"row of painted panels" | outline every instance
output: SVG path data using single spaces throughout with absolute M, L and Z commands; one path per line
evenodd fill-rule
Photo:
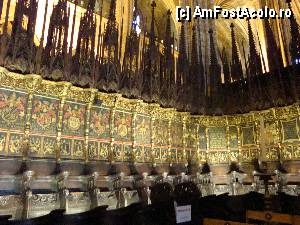
M 134 146 L 136 161 L 164 161 L 168 159 L 179 162 L 189 155 L 193 155 L 200 151 L 231 150 L 233 156 L 238 147 L 256 146 L 257 141 L 257 127 L 253 124 L 241 127 L 239 140 L 239 132 L 237 126 L 221 127 L 206 127 L 195 124 L 188 124 L 184 126 L 182 122 L 155 119 L 152 123 L 150 115 L 144 115 L 140 114 L 134 115 L 126 110 L 116 109 L 113 114 L 110 108 L 95 104 L 90 111 L 90 118 L 86 118 L 88 114 L 86 104 L 70 100 L 65 102 L 62 109 L 61 140 L 61 149 L 60 153 L 62 158 L 82 159 L 85 145 L 84 138 L 88 130 L 88 155 L 90 159 L 106 160 L 111 147 L 115 160 L 127 161 L 131 159 Z M 30 155 L 36 157 L 56 157 L 55 148 L 58 132 L 60 126 L 59 121 L 60 99 L 34 95 L 29 106 L 28 93 L 4 88 L 0 88 L 0 154 L 5 155 L 21 155 L 20 151 L 26 122 L 30 124 Z M 276 128 L 276 121 L 269 121 L 265 122 L 268 139 L 271 145 L 278 143 L 294 143 L 299 141 L 299 118 L 291 118 L 289 121 L 280 121 L 280 138 Z M 154 149 L 150 148 L 153 143 Z M 234 157 L 227 155 L 226 157 Z

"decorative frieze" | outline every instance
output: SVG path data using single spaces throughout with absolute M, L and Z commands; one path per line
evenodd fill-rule
M 1 67 L 0 108 L 0 154 L 7 157 L 18 156 L 33 158 L 41 158 L 72 159 L 86 161 L 124 161 L 170 163 L 185 163 L 191 159 L 199 163 L 208 160 L 214 163 L 223 163 L 232 161 L 247 162 L 258 156 L 260 145 L 262 124 L 266 132 L 267 144 L 267 156 L 270 161 L 277 160 L 275 152 L 279 149 L 283 160 L 296 160 L 300 158 L 298 153 L 300 141 L 300 121 L 299 104 L 239 115 L 221 116 L 194 116 L 187 113 L 182 113 L 170 108 L 163 108 L 156 104 L 150 104 L 134 99 L 127 99 L 118 94 L 111 94 L 100 92 L 95 89 L 85 89 L 76 87 L 67 82 L 55 82 L 43 80 L 39 75 L 23 75 L 11 72 Z M 28 152 L 23 151 L 28 148 Z

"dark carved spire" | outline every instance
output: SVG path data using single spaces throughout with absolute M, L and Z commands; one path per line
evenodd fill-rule
M 264 19 L 264 24 L 266 35 L 267 49 L 267 53 L 269 68 L 270 71 L 276 71 L 280 70 L 283 66 L 283 62 L 282 57 L 280 50 L 277 45 L 276 42 L 273 31 L 272 30 L 268 19 Z
M 200 74 L 204 75 L 203 76 L 202 78 L 203 92 L 205 87 L 205 85 L 204 87 L 205 79 L 205 74 L 203 60 L 202 46 L 202 42 L 201 35 L 200 27 L 198 27 L 198 50 L 199 48 L 198 52 L 199 56 L 198 54 L 199 60 L 199 68 Z
M 221 54 L 222 65 L 223 67 L 224 81 L 224 85 L 226 92 L 223 92 L 223 96 L 226 100 L 226 104 L 224 104 L 224 109 L 226 112 L 227 113 L 233 112 L 235 110 L 234 107 L 233 96 L 236 95 L 236 91 L 238 90 L 233 90 L 231 80 L 230 67 L 227 56 L 225 47 L 224 47 Z
M 164 40 L 163 65 L 161 80 L 161 104 L 166 107 L 170 107 L 170 101 L 172 97 L 172 86 L 174 82 L 174 58 L 172 52 L 172 46 L 171 25 L 171 11 L 169 10 L 168 9 L 167 16 L 166 31 Z
M 261 82 L 260 75 L 262 75 L 263 71 L 260 55 L 257 51 L 256 45 L 255 44 L 253 32 L 251 26 L 250 19 L 248 19 L 248 29 L 249 49 L 248 70 L 247 79 L 248 99 L 251 106 L 259 109 L 260 108 L 262 107 L 263 103 L 265 97 L 263 96 L 264 94 L 261 89 Z
M 164 47 L 164 52 L 166 59 L 166 61 L 170 61 L 172 58 L 172 46 L 171 48 L 172 43 L 171 28 L 171 11 L 169 10 L 168 9 L 167 16 L 166 32 L 164 42 L 165 49 Z
M 179 71 L 183 71 L 182 70 L 186 64 L 185 64 L 188 60 L 186 45 L 186 41 L 185 26 L 185 22 L 182 22 L 181 29 L 180 37 L 179 50 L 179 65 L 180 63 Z
M 3 25 L 3 29 L 2 34 L 0 40 L 0 65 L 3 66 L 5 62 L 5 59 L 7 54 L 9 41 L 8 40 L 8 31 L 7 33 L 8 28 L 9 10 L 10 10 L 11 0 L 8 0 L 7 2 L 5 16 L 5 21 Z
M 211 29 L 209 30 L 210 44 L 210 63 L 209 67 L 210 93 L 210 105 L 212 112 L 210 113 L 215 114 L 220 114 L 220 100 L 221 102 L 220 95 L 220 87 L 222 82 L 221 79 L 221 68 L 219 64 L 218 63 L 217 57 L 214 40 L 213 34 L 213 30 Z
M 231 29 L 232 47 L 232 54 L 231 71 L 231 76 L 234 81 L 241 80 L 243 79 L 243 72 L 240 58 L 239 56 L 237 47 L 235 34 L 234 29 L 234 25 L 235 24 L 231 23 Z
M 292 62 L 292 64 L 300 64 L 300 35 L 299 26 L 297 22 L 294 14 L 292 10 L 291 4 L 291 0 L 287 0 L 288 6 L 289 8 L 292 12 L 292 16 L 290 17 L 290 21 L 291 37 L 290 50 Z
M 54 79 L 66 79 L 63 73 L 63 69 L 65 69 L 68 51 L 67 46 L 68 32 L 69 18 L 69 14 L 67 6 L 67 1 L 59 0 L 57 4 L 54 6 L 52 14 L 51 14 L 49 26 L 46 46 L 43 55 L 42 63 L 43 63 L 44 76 Z
M 93 85 L 95 82 L 94 78 L 95 50 L 96 24 L 96 20 L 93 15 L 95 4 L 95 0 L 89 0 L 87 10 L 80 20 L 76 50 L 73 62 L 73 69 L 72 73 L 73 77 L 75 83 L 79 84 L 81 86 Z
M 214 40 L 213 34 L 213 30 L 211 29 L 209 30 L 210 46 L 210 65 L 218 65 L 217 55 L 216 52 Z
M 119 80 L 118 75 L 120 66 L 119 57 L 119 33 L 117 24 L 116 19 L 116 0 L 111 0 L 110 8 L 109 12 L 108 21 L 106 27 L 106 28 L 103 39 L 103 51 L 106 53 L 107 57 L 105 61 L 104 71 L 101 71 L 105 74 L 103 79 L 107 82 L 105 87 L 107 91 L 113 92 L 117 91 L 119 85 Z
M 152 17 L 151 21 L 150 34 L 150 38 L 149 36 L 150 40 L 148 41 L 150 41 L 150 45 L 154 45 L 155 43 L 155 25 L 154 27 L 155 21 L 155 14 L 156 2 L 154 1 L 153 0 L 151 5 L 152 9 Z
M 197 34 L 197 30 L 195 26 L 193 26 L 192 44 L 191 55 L 191 59 L 190 72 L 189 76 L 188 83 L 189 88 L 188 89 L 190 93 L 191 98 L 187 100 L 187 104 L 191 104 L 189 111 L 196 114 L 199 113 L 200 109 L 201 100 L 203 100 L 203 98 L 199 98 L 204 96 L 202 95 L 203 89 L 203 71 L 200 64 L 202 64 L 199 60 L 198 49 Z
M 139 66 L 138 62 L 139 58 L 139 48 L 140 38 L 138 35 L 136 30 L 137 28 L 136 20 L 138 15 L 137 12 L 137 0 L 135 0 L 135 9 L 133 15 L 133 19 L 129 36 L 127 36 L 123 63 L 123 67 L 121 75 L 120 86 L 120 91 L 127 97 L 135 97 L 135 98 L 139 97 L 139 86 L 140 82 L 139 77 L 140 79 L 139 72 Z
M 21 71 L 24 73 L 33 72 L 34 67 L 33 62 L 35 54 L 34 53 L 34 34 L 36 22 L 38 4 L 36 0 L 18 0 L 16 4 L 12 26 L 11 36 L 6 63 L 8 68 L 12 70 L 16 70 Z M 5 20 L 4 29 L 4 34 L 7 30 L 7 25 Z M 27 17 L 27 21 L 23 20 Z
M 155 17 L 154 13 L 156 5 L 155 1 L 152 1 L 151 8 L 152 6 L 152 16 L 150 32 L 149 37 L 149 44 L 147 45 L 145 54 L 144 59 L 143 83 L 142 88 L 142 97 L 144 101 L 149 102 L 158 102 L 159 100 L 160 88 L 159 83 L 160 79 L 159 74 L 159 70 L 160 58 L 158 46 L 155 43 L 155 34 L 154 25 Z
M 276 106 L 276 105 L 280 105 L 285 104 L 286 100 L 287 102 L 286 95 L 286 91 L 282 75 L 281 70 L 283 67 L 283 61 L 281 52 L 279 47 L 277 46 L 273 31 L 272 30 L 269 22 L 267 18 L 264 21 L 266 35 L 267 45 L 267 54 L 270 73 L 273 75 L 270 78 L 269 84 L 270 88 L 269 89 L 270 95 L 273 101 L 272 104 Z
M 210 83 L 211 93 L 216 91 L 217 87 L 221 84 L 221 68 L 219 64 L 218 63 L 217 57 L 214 40 L 213 34 L 213 30 L 211 29 L 209 30 L 210 44 L 210 62 L 209 69 Z
M 0 2 L 0 20 L 2 17 L 2 13 L 3 5 L 4 1 L 2 0 Z
M 263 74 L 262 73 L 262 65 L 260 57 L 260 55 L 258 54 L 254 39 L 254 37 L 251 26 L 250 20 L 248 18 L 248 29 L 249 47 L 249 76 L 254 76 Z
M 176 81 L 178 97 L 177 95 L 178 102 L 177 100 L 177 106 L 179 110 L 184 110 L 187 91 L 186 89 L 188 74 L 188 65 L 189 65 L 187 52 L 186 45 L 185 23 L 184 21 L 183 21 L 182 21 L 180 37 L 179 49 L 179 53 L 177 67 L 177 79 Z
M 226 53 L 225 46 L 222 51 L 222 57 L 221 55 L 222 59 L 223 69 L 224 79 L 224 83 L 227 85 L 229 85 L 231 82 L 230 67 L 228 61 L 228 59 Z

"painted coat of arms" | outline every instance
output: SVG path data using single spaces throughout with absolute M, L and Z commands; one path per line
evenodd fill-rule
M 151 132 L 150 122 L 150 118 L 139 116 L 137 116 L 136 123 L 136 141 L 141 144 L 150 144 Z
M 99 110 L 93 110 L 91 114 L 90 128 L 91 130 L 90 134 L 95 137 L 97 137 L 99 136 L 103 138 L 108 138 L 109 136 L 109 131 L 110 111 L 105 109 L 101 109 Z
M 21 96 L 15 92 L 8 93 L 10 92 L 2 91 L 4 92 L 0 92 L 0 115 L 2 122 L 5 125 L 9 127 L 14 126 L 23 122 L 24 122 L 25 114 L 25 110 L 26 100 L 25 96 Z
M 82 135 L 83 133 L 83 129 L 85 119 L 84 118 L 85 111 L 85 107 L 82 106 L 77 104 L 72 104 L 66 103 L 64 107 L 64 114 L 63 119 L 64 129 L 64 133 L 69 133 L 73 134 Z
M 115 134 L 116 140 L 125 141 L 129 141 L 131 137 L 131 133 L 132 119 L 131 115 L 127 113 L 120 112 L 116 112 L 115 117 Z
M 35 99 L 33 103 L 33 108 L 32 113 L 33 125 L 34 123 L 38 126 L 37 127 L 36 129 L 40 130 L 50 130 L 54 132 L 55 132 L 55 128 L 57 120 L 57 116 L 58 104 L 57 102 L 53 102 L 46 100 L 39 99 Z

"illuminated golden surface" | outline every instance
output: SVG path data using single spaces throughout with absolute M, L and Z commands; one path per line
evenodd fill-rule
M 19 133 L 23 135 L 9 143 L 5 139 L 0 142 L 5 143 L 2 147 L 2 152 L 6 157 L 15 155 L 27 157 L 66 159 L 122 161 L 169 163 L 187 163 L 188 159 L 198 163 L 208 160 L 211 164 L 228 163 L 232 161 L 249 162 L 258 157 L 261 153 L 260 149 L 264 149 L 265 158 L 270 161 L 277 160 L 279 155 L 282 160 L 300 160 L 300 108 L 297 104 L 286 107 L 278 108 L 238 115 L 216 117 L 210 116 L 193 116 L 187 113 L 181 113 L 173 109 L 162 108 L 156 104 L 147 104 L 139 100 L 127 99 L 118 94 L 108 94 L 99 92 L 94 89 L 84 89 L 72 86 L 69 82 L 54 82 L 43 80 L 39 75 L 22 75 L 10 72 L 0 67 L 0 94 L 7 97 L 2 98 L 2 108 L 0 112 L 0 117 L 14 119 L 12 112 L 19 110 L 15 116 L 25 115 L 25 130 L 19 129 Z M 40 129 L 32 132 L 34 119 L 39 119 L 37 124 L 45 124 L 43 110 L 37 114 L 36 103 L 33 110 L 33 102 L 45 102 L 49 101 L 57 105 L 53 113 L 57 113 L 57 118 L 54 122 L 55 127 L 53 133 L 49 134 Z M 3 121 L 1 127 L 1 135 L 10 135 L 16 132 Z M 45 139 L 52 138 L 56 144 L 52 148 L 39 146 Z M 11 101 L 22 102 L 27 102 L 24 109 L 16 104 L 10 104 Z M 19 100 L 19 90 L 27 101 Z M 65 148 L 67 143 L 73 144 L 71 149 Z

